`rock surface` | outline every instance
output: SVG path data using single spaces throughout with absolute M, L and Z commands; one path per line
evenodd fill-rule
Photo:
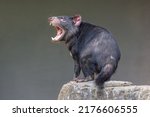
M 103 89 L 98 89 L 96 85 L 95 86 L 94 81 L 85 82 L 79 83 L 77 83 L 73 81 L 72 81 L 68 83 L 63 85 L 62 89 L 60 91 L 58 98 L 58 100 L 149 100 L 150 98 L 150 86 L 146 85 L 138 86 L 139 85 L 134 85 L 130 82 L 124 81 L 110 81 L 106 82 Z

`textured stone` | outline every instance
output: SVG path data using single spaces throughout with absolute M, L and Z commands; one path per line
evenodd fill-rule
M 63 85 L 62 89 L 60 91 L 58 98 L 60 100 L 149 100 L 150 98 L 150 86 L 146 85 L 140 86 L 134 85 L 130 82 L 124 81 L 110 81 L 106 82 L 103 89 L 98 89 L 98 88 L 93 81 L 78 83 L 72 81 L 68 83 Z

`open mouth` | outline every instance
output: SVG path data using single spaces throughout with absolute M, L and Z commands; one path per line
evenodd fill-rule
M 51 37 L 52 41 L 60 41 L 63 37 L 65 33 L 64 29 L 61 27 L 57 25 L 53 25 L 50 21 L 50 26 L 54 26 L 55 30 L 56 28 L 56 32 L 57 32 L 55 37 Z

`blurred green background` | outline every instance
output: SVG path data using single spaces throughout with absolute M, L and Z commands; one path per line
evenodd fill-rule
M 122 56 L 118 69 L 115 75 L 113 75 L 112 80 L 124 80 L 131 81 L 135 84 L 150 84 L 150 0 L 0 0 L 0 99 L 56 99 L 60 89 L 63 84 L 71 80 L 73 76 L 73 61 L 69 54 L 67 49 L 64 44 L 57 44 L 51 43 L 51 39 L 50 36 L 55 35 L 53 29 L 51 32 L 47 19 L 49 16 L 60 15 L 68 15 L 81 14 L 83 20 L 106 28 L 112 32 L 117 39 L 121 50 Z

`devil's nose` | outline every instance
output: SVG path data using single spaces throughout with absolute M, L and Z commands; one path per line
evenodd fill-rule
M 51 22 L 53 19 L 54 18 L 50 17 L 48 18 L 48 22 Z
M 48 22 L 52 22 L 54 19 L 57 19 L 57 17 L 49 17 L 48 20 Z
M 51 22 L 54 18 L 53 17 L 49 17 L 48 20 L 48 22 Z

